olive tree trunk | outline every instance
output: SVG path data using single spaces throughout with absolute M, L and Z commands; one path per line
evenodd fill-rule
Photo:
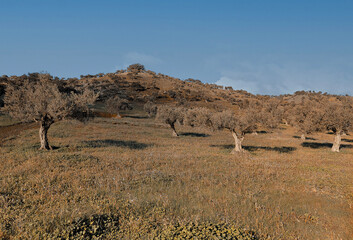
M 47 117 L 44 117 L 40 122 L 40 126 L 39 133 L 40 141 L 41 147 L 40 145 L 40 150 L 50 150 L 52 149 L 50 145 L 49 144 L 47 135 L 48 131 L 48 130 L 53 122 L 52 120 Z
M 341 137 L 341 132 L 337 132 L 335 136 L 334 142 L 331 150 L 334 152 L 338 152 L 340 151 Z
M 172 129 L 173 130 L 172 135 L 174 137 L 178 137 L 179 136 L 177 132 L 176 133 L 175 124 L 173 123 L 171 124 L 170 125 L 170 126 Z
M 301 140 L 305 141 L 306 139 L 306 137 L 304 133 L 302 133 L 301 136 Z
M 231 153 L 233 154 L 238 153 L 243 151 L 242 144 L 242 142 L 244 138 L 242 135 L 242 137 L 238 137 L 237 133 L 234 131 L 232 131 L 232 135 L 234 139 L 235 143 L 235 147 L 232 151 Z
M 115 118 L 120 119 L 122 118 L 119 112 L 117 112 Z

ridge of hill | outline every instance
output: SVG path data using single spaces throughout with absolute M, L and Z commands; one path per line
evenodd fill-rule
M 292 94 L 288 94 L 276 96 L 262 95 L 259 94 L 255 95 L 243 90 L 235 90 L 231 87 L 226 87 L 215 84 L 204 83 L 199 80 L 191 79 L 191 78 L 183 80 L 149 70 L 131 70 L 119 70 L 114 73 L 101 73 L 94 75 L 81 75 L 80 78 L 74 78 L 62 79 L 55 77 L 54 80 L 58 82 L 59 86 L 67 91 L 73 91 L 82 89 L 87 87 L 100 93 L 99 101 L 104 101 L 113 96 L 118 96 L 132 102 L 143 103 L 148 101 L 152 101 L 158 103 L 171 103 L 188 104 L 194 106 L 206 106 L 210 108 L 214 108 L 218 110 L 241 107 L 254 100 L 265 101 L 272 97 L 280 99 L 282 103 L 290 103 L 299 104 L 305 98 L 315 98 L 322 97 L 339 98 L 343 96 L 311 91 L 298 91 Z M 10 82 L 14 82 L 29 79 L 35 79 L 39 73 L 29 73 L 28 75 L 16 76 L 9 76 L 3 75 L 0 79 L 0 108 L 3 104 L 2 100 L 5 92 L 6 85 Z
M 125 70 L 121 70 L 114 73 L 81 76 L 81 79 L 68 79 L 67 84 L 72 87 L 86 87 L 100 91 L 100 100 L 104 101 L 107 98 L 117 95 L 130 101 L 135 102 L 141 102 L 154 101 L 159 103 L 176 102 L 183 103 L 187 102 L 199 106 L 207 105 L 229 107 L 240 103 L 240 99 L 242 100 L 255 98 L 256 96 L 243 90 L 234 90 L 230 87 L 225 87 L 214 84 L 202 83 L 200 80 L 190 79 L 183 80 L 166 75 L 149 71 L 130 72 Z

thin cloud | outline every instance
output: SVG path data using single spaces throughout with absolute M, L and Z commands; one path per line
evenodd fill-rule
M 255 94 L 269 94 L 273 95 L 291 93 L 300 90 L 310 90 L 326 92 L 338 94 L 353 94 L 353 82 L 350 80 L 353 79 L 353 72 L 342 66 L 336 66 L 326 67 L 322 66 L 318 67 L 292 64 L 244 64 L 236 64 L 232 70 L 222 71 L 220 79 L 215 83 L 220 85 L 231 86 L 235 89 L 242 89 Z

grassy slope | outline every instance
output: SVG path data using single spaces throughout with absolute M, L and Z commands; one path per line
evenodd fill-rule
M 19 123 L 19 122 L 14 120 L 10 117 L 1 113 L 0 114 L 0 127 L 13 125 L 14 124 Z
M 212 133 L 190 128 L 178 127 L 183 134 L 180 138 L 172 138 L 170 130 L 150 119 L 126 117 L 122 119 L 108 119 L 98 118 L 86 125 L 76 122 L 62 122 L 54 124 L 49 131 L 50 143 L 59 148 L 51 152 L 36 151 L 39 146 L 36 128 L 25 130 L 17 137 L 8 139 L 0 149 L 0 230 L 6 234 L 28 238 L 62 228 L 64 223 L 86 216 L 120 212 L 121 231 L 126 235 L 137 230 L 142 234 L 147 234 L 155 225 L 157 229 L 172 223 L 194 221 L 231 222 L 242 228 L 251 229 L 263 236 L 268 235 L 276 239 L 349 239 L 352 235 L 352 184 L 353 148 L 343 148 L 340 153 L 331 153 L 326 144 L 301 144 L 301 140 L 293 137 L 295 133 L 293 129 L 284 129 L 271 133 L 247 136 L 244 144 L 251 152 L 236 156 L 230 155 L 232 138 L 228 132 L 218 132 Z M 331 140 L 333 135 L 319 134 L 307 142 L 323 143 Z M 345 144 L 351 144 L 352 136 L 347 136 Z

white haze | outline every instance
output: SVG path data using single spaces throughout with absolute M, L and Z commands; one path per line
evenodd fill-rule
M 353 95 L 353 66 L 341 65 L 334 64 L 330 66 L 326 65 L 320 66 L 310 66 L 290 64 L 255 64 L 244 63 L 240 64 L 237 64 L 231 69 L 221 71 L 219 80 L 215 83 L 224 86 L 231 86 L 235 89 L 242 89 L 255 94 L 265 94 L 274 95 L 290 93 L 300 90 L 309 90 L 326 92 L 336 94 L 346 94 Z

